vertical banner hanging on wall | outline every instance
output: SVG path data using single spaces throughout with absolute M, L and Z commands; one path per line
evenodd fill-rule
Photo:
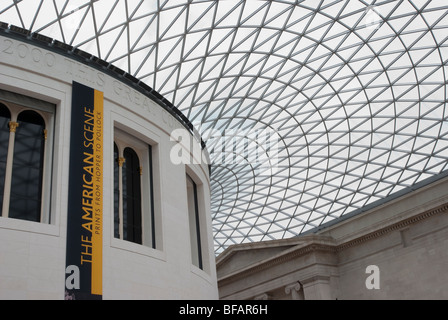
M 70 149 L 69 180 L 67 231 L 66 268 L 65 295 L 65 300 L 78 299 L 102 299 L 102 263 L 103 181 L 103 93 L 73 81 Z

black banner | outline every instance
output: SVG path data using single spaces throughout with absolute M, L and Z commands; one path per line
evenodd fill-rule
M 70 148 L 69 180 L 66 263 L 65 300 L 88 299 L 102 299 L 102 218 L 103 204 L 103 93 L 73 81 Z

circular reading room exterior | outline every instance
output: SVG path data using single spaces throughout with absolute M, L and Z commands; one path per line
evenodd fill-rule
M 0 171 L 0 254 L 1 258 L 0 299 L 216 299 L 218 295 L 210 212 L 210 188 L 208 154 L 202 141 L 187 118 L 157 92 L 120 69 L 85 52 L 37 33 L 3 23 L 0 27 Z

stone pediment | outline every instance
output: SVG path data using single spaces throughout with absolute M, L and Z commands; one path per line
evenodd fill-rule
M 316 248 L 316 246 L 328 246 L 329 248 L 334 246 L 334 240 L 330 237 L 315 235 L 307 235 L 294 238 L 281 240 L 277 240 L 255 243 L 249 243 L 234 245 L 230 246 L 227 250 L 217 257 L 216 263 L 218 271 L 218 279 L 223 278 L 237 272 L 244 270 L 271 263 L 277 260 L 286 260 L 288 256 L 293 255 L 308 248 Z

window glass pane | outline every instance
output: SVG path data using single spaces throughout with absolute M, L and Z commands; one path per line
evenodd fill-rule
M 137 154 L 130 148 L 126 148 L 124 151 L 125 165 L 123 168 L 123 218 L 124 227 L 123 225 L 124 239 L 126 240 L 141 244 L 142 242 L 142 229 L 141 206 L 141 198 L 140 163 Z
M 127 163 L 126 158 L 122 166 L 122 182 L 121 186 L 122 190 L 122 219 L 123 219 L 122 223 L 122 227 L 123 229 L 121 231 L 122 235 L 122 239 L 128 239 L 127 232 L 127 224 L 128 220 L 127 218 L 128 212 L 127 195 L 128 191 L 127 186 Z
M 9 217 L 39 222 L 40 221 L 41 207 L 42 185 L 44 145 L 45 141 L 44 136 L 44 132 L 45 126 L 42 117 L 37 113 L 33 111 L 24 111 L 19 115 L 18 120 L 19 126 L 15 134 L 14 153 L 11 187 Z
M 9 128 L 8 124 L 10 120 L 10 113 L 7 107 L 0 103 L 0 210 L 1 210 L 3 203 L 4 186 L 5 180 L 6 165 L 8 149 L 9 141 Z
M 119 238 L 119 186 L 119 154 L 117 145 L 114 142 L 114 236 L 115 238 Z
M 156 243 L 155 219 L 154 204 L 154 192 L 153 169 L 152 152 L 152 148 L 149 144 L 148 146 L 149 172 L 149 180 L 150 187 L 149 191 L 150 201 L 150 209 L 151 229 L 151 234 L 152 248 L 157 248 Z
M 196 266 L 202 269 L 202 262 L 201 243 L 199 223 L 198 201 L 197 196 L 197 187 L 194 181 L 187 175 L 187 189 L 188 209 L 191 247 L 192 263 Z

